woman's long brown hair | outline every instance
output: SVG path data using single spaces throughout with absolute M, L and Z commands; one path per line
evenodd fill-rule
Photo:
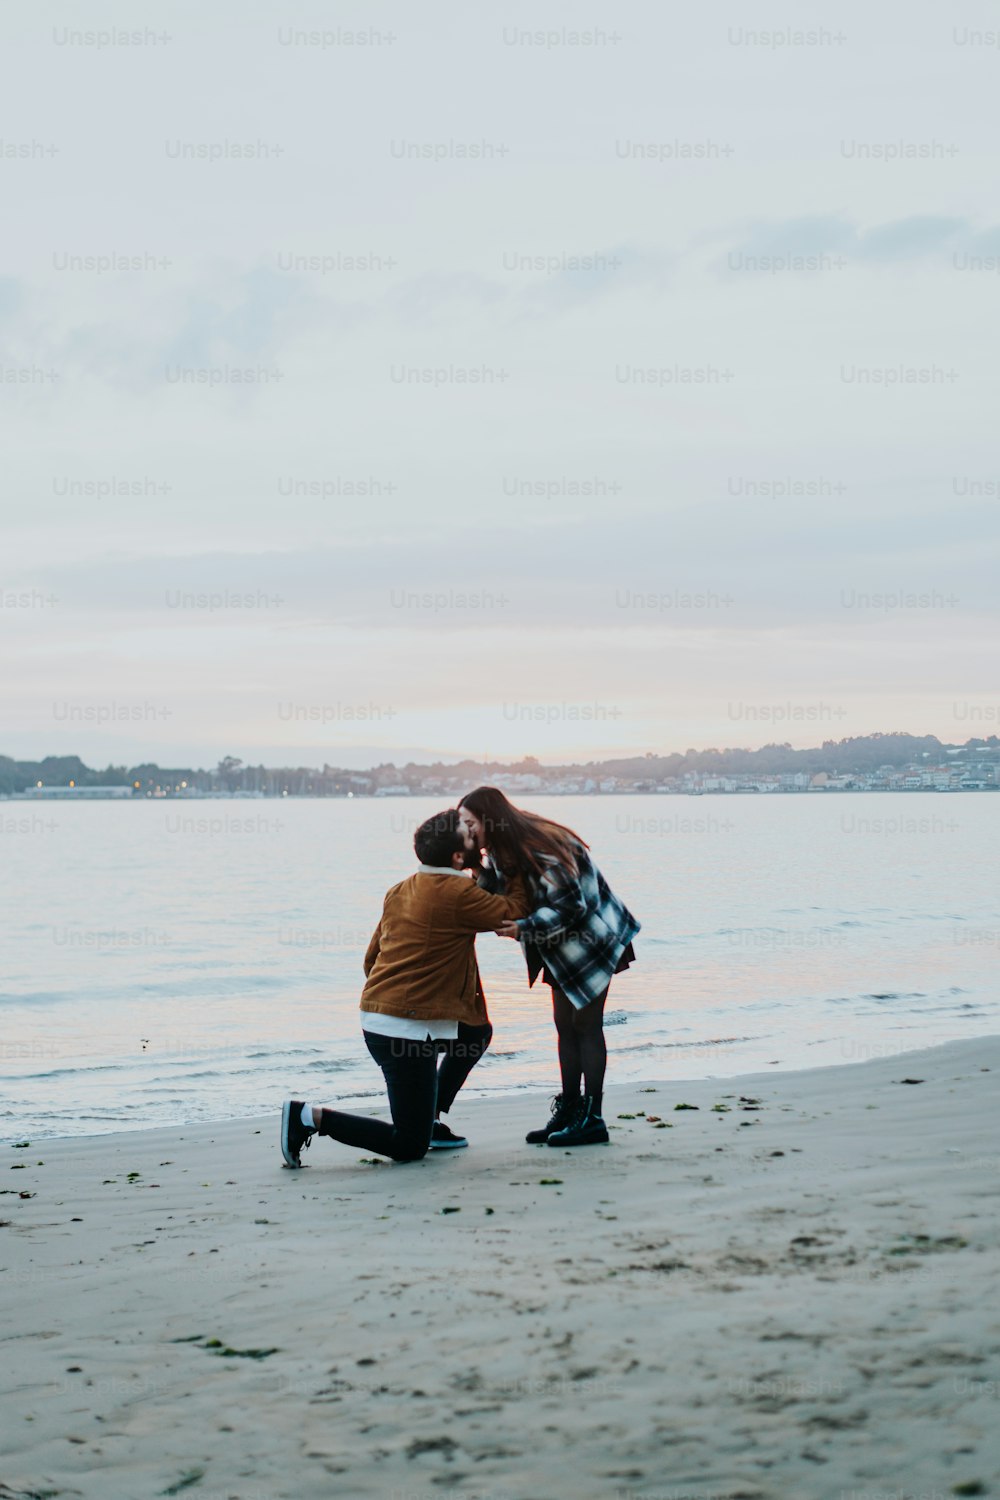
M 590 847 L 575 832 L 566 826 L 537 814 L 516 808 L 499 788 L 484 786 L 476 789 L 463 797 L 458 805 L 467 808 L 483 825 L 485 846 L 496 867 L 506 873 L 516 870 L 524 874 L 540 876 L 545 868 L 539 856 L 548 854 L 575 875 L 579 872 L 574 844 Z

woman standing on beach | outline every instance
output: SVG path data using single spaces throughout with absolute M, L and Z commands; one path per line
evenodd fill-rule
M 478 846 L 488 853 L 492 866 L 478 882 L 495 892 L 502 878 L 519 872 L 525 880 L 533 909 L 525 919 L 504 922 L 497 930 L 501 936 L 519 939 L 527 960 L 529 988 L 540 974 L 551 988 L 561 1076 L 561 1091 L 554 1099 L 549 1124 L 528 1134 L 528 1143 L 571 1146 L 608 1142 L 609 1135 L 601 1113 L 607 1052 L 602 1023 L 611 977 L 629 967 L 635 957 L 631 942 L 641 925 L 611 890 L 590 856 L 588 847 L 574 831 L 548 818 L 516 808 L 499 789 L 482 786 L 461 799 L 458 812 Z

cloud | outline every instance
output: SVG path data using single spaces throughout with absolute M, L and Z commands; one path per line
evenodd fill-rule
M 0 317 L 8 318 L 20 308 L 25 292 L 25 283 L 20 279 L 8 276 L 0 276 Z
M 840 214 L 800 216 L 790 219 L 752 222 L 737 242 L 730 245 L 725 258 L 714 259 L 713 268 L 721 274 L 740 268 L 743 259 L 841 256 L 848 266 L 875 266 L 921 261 L 976 244 L 1000 245 L 1000 229 L 975 230 L 968 219 L 939 215 L 912 215 L 863 228 Z
M 961 237 L 967 237 L 970 231 L 967 220 L 931 215 L 917 215 L 889 222 L 858 233 L 856 247 L 852 247 L 848 252 L 864 262 L 889 262 L 915 259 L 938 253 L 949 248 Z
M 34 572 L 22 585 L 52 591 L 62 608 L 93 618 L 125 616 L 134 631 L 320 631 L 345 628 L 374 632 L 500 631 L 601 628 L 613 632 L 643 627 L 711 633 L 723 629 L 768 630 L 791 623 L 847 622 L 841 592 L 927 591 L 959 595 L 962 612 L 993 609 L 991 583 L 1000 550 L 988 512 L 973 501 L 953 509 L 954 532 L 942 538 L 937 508 L 879 516 L 845 502 L 828 513 L 824 545 L 816 547 L 816 511 L 776 503 L 749 503 L 720 530 L 714 508 L 694 507 L 664 515 L 650 510 L 620 526 L 576 527 L 547 516 L 521 526 L 516 548 L 502 525 L 481 524 L 472 548 L 467 534 L 432 525 L 402 530 L 393 539 L 371 533 L 330 547 L 99 557 Z
M 316 302 L 298 279 L 262 266 L 239 273 L 229 268 L 219 268 L 210 285 L 192 287 L 185 296 L 183 311 L 175 334 L 163 350 L 163 362 L 202 366 L 225 360 L 250 361 L 275 358 L 290 340 L 308 326 L 309 319 L 316 311 Z
M 53 365 L 63 378 L 76 383 L 93 376 L 136 395 L 163 391 L 167 366 L 201 368 L 278 361 L 287 348 L 311 329 L 321 308 L 329 325 L 347 327 L 358 320 L 358 310 L 324 303 L 296 279 L 259 265 L 243 271 L 226 262 L 200 268 L 197 275 L 156 280 L 125 272 L 115 277 L 82 279 L 69 273 L 44 288 L 22 279 L 8 294 L 4 329 L 6 342 L 20 362 Z M 0 311 L 4 311 L 3 290 L 0 286 Z

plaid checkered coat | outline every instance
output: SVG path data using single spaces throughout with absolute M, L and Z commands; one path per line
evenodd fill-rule
M 579 872 L 574 876 L 554 857 L 540 856 L 547 869 L 541 877 L 526 879 L 533 910 L 528 917 L 518 921 L 519 932 L 528 967 L 529 986 L 533 985 L 544 965 L 559 987 L 579 1010 L 604 992 L 628 943 L 639 933 L 641 925 L 612 891 L 587 850 L 578 844 L 575 849 Z M 503 887 L 502 876 L 490 868 L 480 878 L 480 884 L 495 891 Z

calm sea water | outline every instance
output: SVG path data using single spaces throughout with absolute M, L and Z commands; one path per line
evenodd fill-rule
M 412 831 L 440 800 L 414 799 L 50 804 L 0 803 L 7 931 L 0 994 L 0 1132 L 7 1141 L 236 1117 L 276 1110 L 289 1093 L 318 1102 L 357 1101 L 380 1093 L 380 1078 L 360 1039 L 361 959 L 387 887 L 412 870 Z M 995 958 L 1000 941 L 1000 897 L 994 872 L 1000 833 L 1000 795 L 866 795 L 536 798 L 528 804 L 578 828 L 616 889 L 642 922 L 635 968 L 614 981 L 609 1004 L 609 1080 L 665 1080 L 842 1063 L 1000 1030 Z M 479 940 L 480 962 L 495 1031 L 494 1047 L 470 1078 L 470 1095 L 556 1087 L 557 1071 L 547 988 L 528 990 L 519 947 L 488 934 Z

